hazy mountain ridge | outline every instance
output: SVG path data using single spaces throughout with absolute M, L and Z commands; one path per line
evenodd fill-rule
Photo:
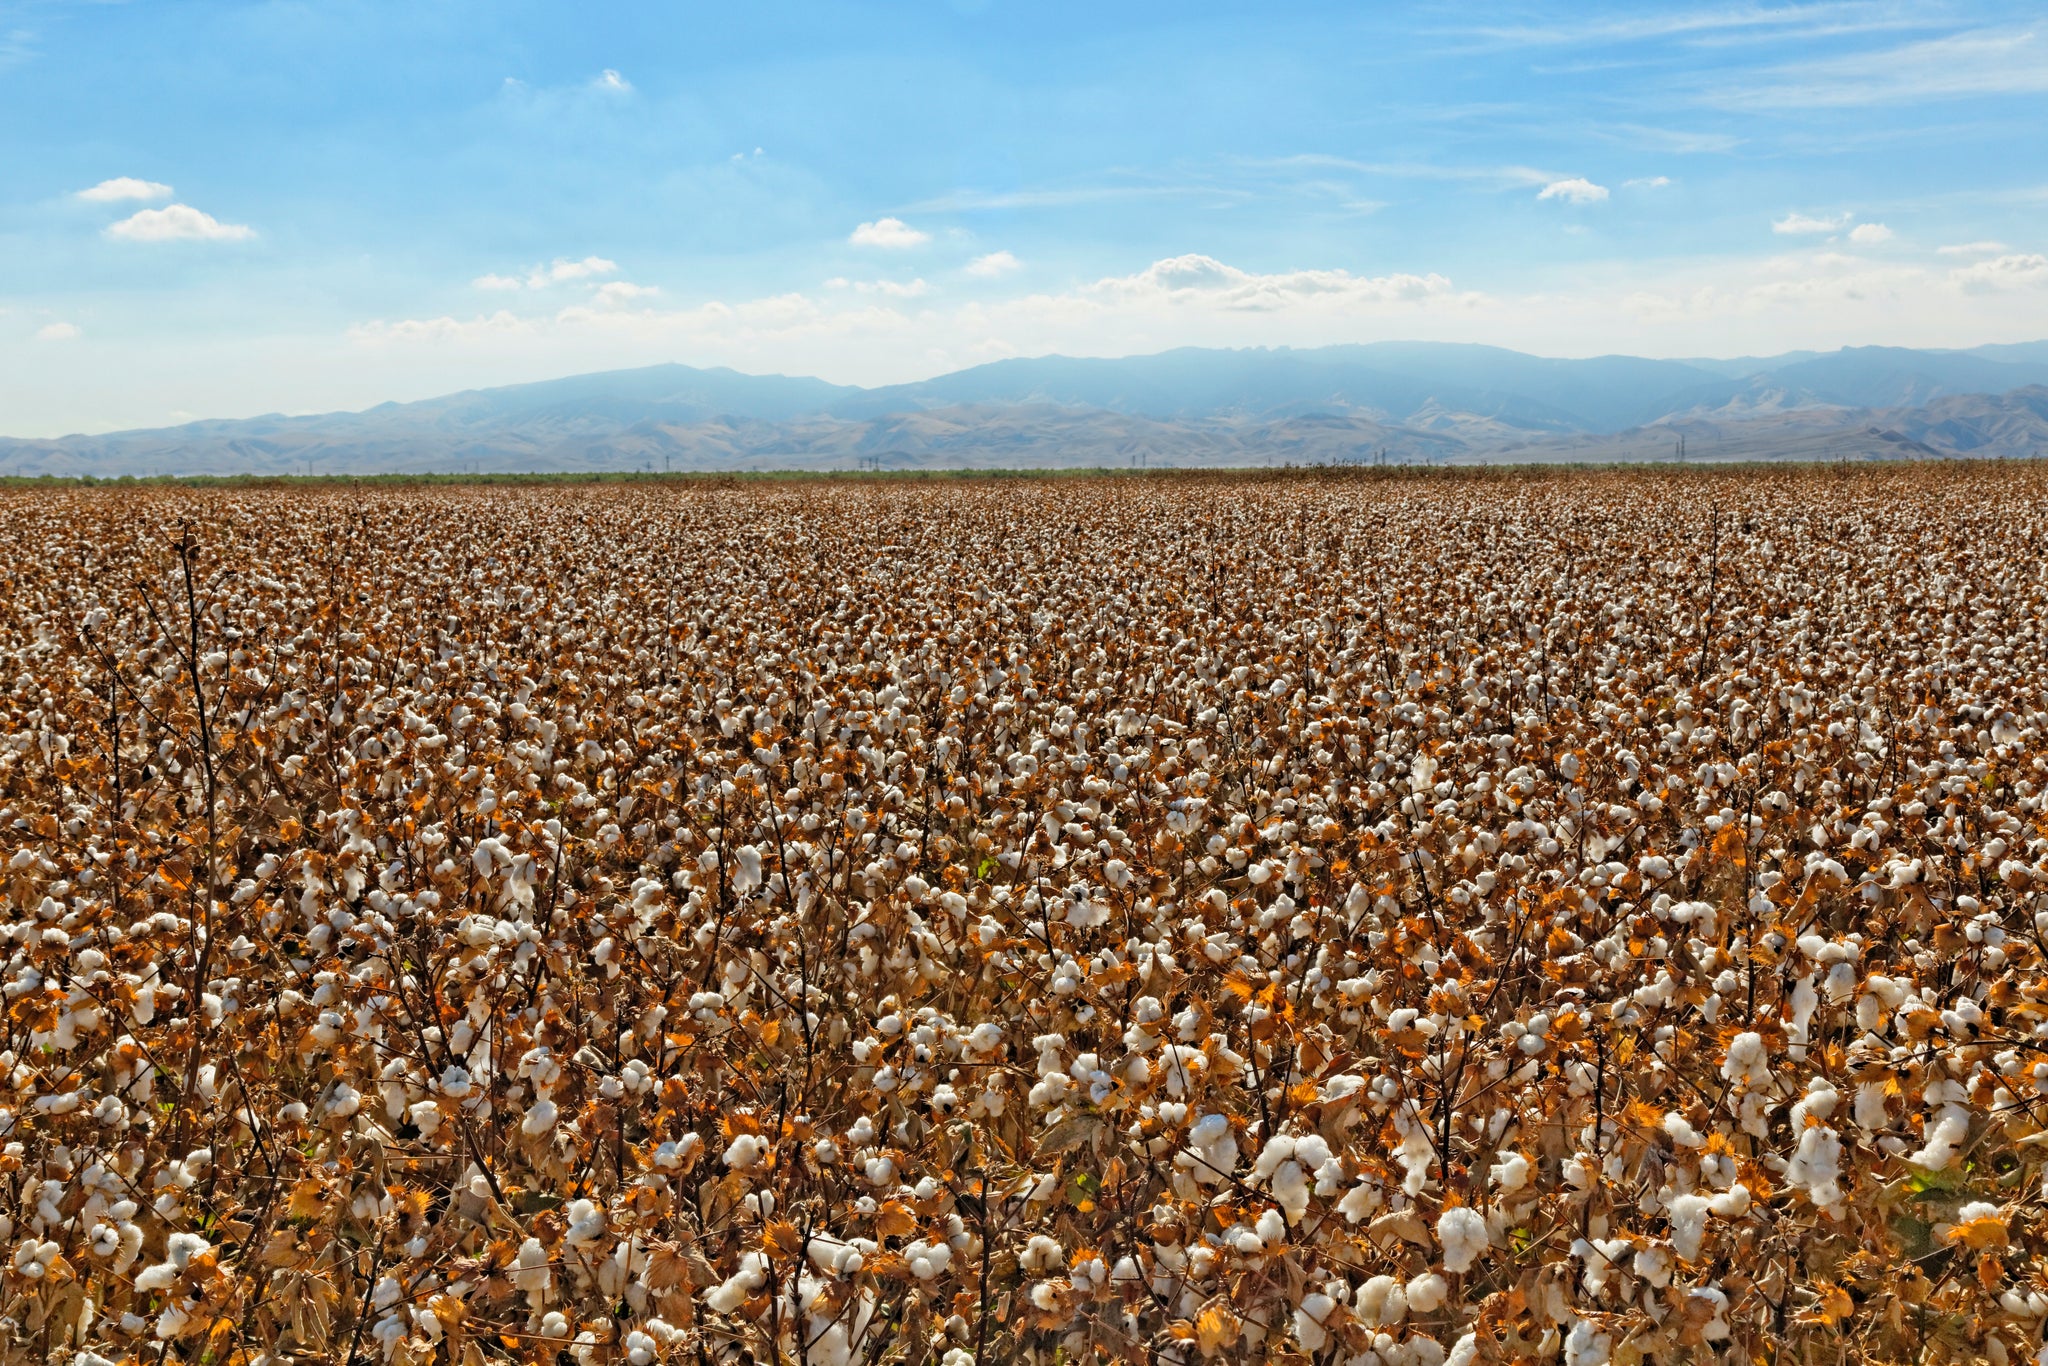
M 0 440 L 0 474 L 355 473 L 394 471 L 784 468 L 1203 465 L 1675 458 L 1683 435 L 1687 458 L 1853 458 L 1905 454 L 2017 457 L 2048 453 L 2048 342 L 1943 352 L 1871 347 L 1777 357 L 1735 376 L 1698 363 L 1615 356 L 1558 361 L 1481 345 L 1385 343 L 1300 350 L 1181 350 L 1117 360 L 1053 357 L 1000 361 L 913 384 L 866 390 L 804 378 L 663 365 L 461 393 L 347 413 L 204 421 L 168 428 L 43 440 Z

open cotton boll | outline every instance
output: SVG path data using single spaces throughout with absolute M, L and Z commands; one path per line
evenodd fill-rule
M 1439 1241 L 1443 1248 L 1445 1269 L 1454 1274 L 1462 1274 L 1468 1270 L 1488 1246 L 1489 1236 L 1486 1220 L 1478 1211 L 1466 1206 L 1456 1206 L 1444 1211 L 1437 1222 L 1436 1230 Z
M 1426 1272 L 1411 1279 L 1406 1285 L 1405 1296 L 1408 1308 L 1413 1312 L 1424 1314 L 1432 1313 L 1443 1305 L 1447 1296 L 1448 1285 L 1444 1277 L 1434 1272 Z
M 760 1136 L 749 1133 L 742 1133 L 734 1137 L 721 1157 L 723 1164 L 735 1170 L 748 1170 L 759 1164 L 767 1151 L 767 1145 Z
M 1688 1193 L 1674 1198 L 1671 1202 L 1668 1213 L 1673 1247 L 1682 1261 L 1692 1261 L 1698 1257 L 1706 1229 L 1710 1200 L 1706 1196 Z
M 1354 1299 L 1354 1309 L 1360 1320 L 1369 1326 L 1380 1327 L 1397 1324 L 1406 1317 L 1409 1306 L 1406 1290 L 1393 1276 L 1383 1274 L 1373 1276 L 1360 1285 Z
M 1317 1291 L 1303 1297 L 1293 1316 L 1295 1335 L 1303 1350 L 1312 1354 L 1320 1350 L 1329 1341 L 1329 1336 L 1322 1326 L 1338 1303 L 1330 1295 Z
M 1752 1032 L 1744 1032 L 1736 1035 L 1730 1042 L 1721 1073 L 1724 1079 L 1747 1086 L 1756 1087 L 1768 1084 L 1772 1076 L 1762 1035 Z
M 1528 1183 L 1530 1164 L 1528 1157 L 1516 1152 L 1502 1154 L 1501 1161 L 1489 1167 L 1489 1180 L 1504 1193 L 1522 1190 Z
M 1677 1145 L 1687 1148 L 1698 1148 L 1704 1146 L 1706 1140 L 1680 1112 L 1672 1111 L 1665 1115 L 1662 1124 L 1662 1129 Z
M 1599 1331 L 1589 1321 L 1581 1319 L 1574 1323 L 1563 1344 L 1563 1366 L 1607 1366 L 1611 1359 L 1612 1343 L 1610 1335 Z

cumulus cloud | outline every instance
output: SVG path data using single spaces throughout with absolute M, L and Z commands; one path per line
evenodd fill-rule
M 1450 280 L 1440 275 L 1395 274 L 1375 277 L 1354 275 L 1344 270 L 1300 270 L 1270 273 L 1248 272 L 1203 255 L 1191 254 L 1159 261 L 1137 274 L 1100 280 L 1084 289 L 1094 297 L 1130 302 L 1151 301 L 1218 307 L 1234 311 L 1269 311 L 1312 300 L 1368 304 L 1409 303 L 1450 296 L 1453 292 Z
M 44 325 L 35 334 L 36 340 L 50 342 L 70 341 L 79 338 L 83 331 L 76 325 L 69 322 L 59 321 Z
M 2006 243 L 1993 240 L 1986 240 L 1967 243 L 1942 245 L 1936 248 L 1937 254 L 1945 256 L 1976 256 L 2001 254 L 2010 250 Z
M 211 215 L 188 205 L 175 203 L 159 209 L 142 210 L 109 226 L 105 231 L 109 237 L 138 242 L 191 241 L 242 241 L 251 239 L 256 235 L 253 229 L 245 225 L 220 222 Z
M 170 197 L 173 192 L 171 185 L 130 177 L 118 177 L 105 180 L 87 189 L 76 192 L 76 198 L 90 202 L 115 202 L 135 200 L 145 201 Z
M 849 242 L 855 245 L 891 249 L 907 249 L 923 245 L 931 240 L 930 234 L 912 227 L 896 217 L 884 217 L 872 222 L 862 222 L 849 235 Z
M 1539 192 L 1537 198 L 1541 200 L 1559 199 L 1572 204 L 1581 205 L 1596 203 L 1607 200 L 1610 195 L 1609 189 L 1584 178 L 1580 177 L 1548 182 Z
M 920 297 L 928 292 L 929 286 L 923 278 L 917 278 L 906 282 L 883 279 L 869 280 L 852 280 L 845 277 L 835 277 L 826 281 L 827 288 L 838 290 L 849 290 L 862 294 L 877 294 L 889 297 L 904 298 Z
M 1881 223 L 1865 223 L 1857 226 L 1849 234 L 1850 241 L 1859 245 L 1875 245 L 1892 240 L 1895 235 L 1889 227 Z
M 1836 232 L 1848 224 L 1852 216 L 1846 213 L 1837 217 L 1825 218 L 1790 212 L 1783 218 L 1772 222 L 1772 232 L 1781 235 L 1804 235 Z
M 615 308 L 624 306 L 635 301 L 655 297 L 661 292 L 658 287 L 641 285 L 625 281 L 612 281 L 601 286 L 594 292 L 593 299 L 602 307 Z
M 608 68 L 603 70 L 593 83 L 596 88 L 608 93 L 621 94 L 631 93 L 634 88 L 630 82 L 623 77 L 619 71 Z
M 489 272 L 475 278 L 470 282 L 474 288 L 490 291 L 540 290 L 555 284 L 584 280 L 615 273 L 619 268 L 615 261 L 592 255 L 581 259 L 557 258 L 550 264 L 532 268 L 523 277 Z
M 543 284 L 570 281 L 615 273 L 618 269 L 617 263 L 608 259 L 595 256 L 589 256 L 579 260 L 557 259 L 543 271 L 536 271 L 529 279 L 529 287 L 539 288 Z
M 1017 271 L 1023 265 L 1016 256 L 1007 250 L 999 250 L 973 258 L 965 268 L 965 273 L 976 278 L 995 278 Z
M 2011 253 L 1975 263 L 1952 271 L 1951 278 L 1960 288 L 1969 293 L 1989 293 L 2048 286 L 2048 256 L 2034 253 Z

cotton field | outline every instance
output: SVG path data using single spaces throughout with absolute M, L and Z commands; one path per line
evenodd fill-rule
M 49 1362 L 1176 1363 L 2036 1362 L 2048 1311 L 2047 482 L 2025 466 L 1398 478 L 1314 476 L 415 489 L 45 490 L 0 495 L 0 860 L 5 860 L 5 1036 L 0 1049 L 0 1357 Z

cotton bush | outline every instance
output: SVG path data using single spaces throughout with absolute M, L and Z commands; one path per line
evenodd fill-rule
M 2029 466 L 1795 471 L 668 484 L 634 487 L 17 490 L 0 495 L 11 556 L 0 601 L 0 992 L 0 1342 L 37 1361 L 740 1362 L 1303 1360 L 1360 1366 L 1753 1359 L 2007 1363 L 2035 1356 L 2048 1306 L 2040 1200 L 2048 1184 L 2048 879 L 2044 476 Z

